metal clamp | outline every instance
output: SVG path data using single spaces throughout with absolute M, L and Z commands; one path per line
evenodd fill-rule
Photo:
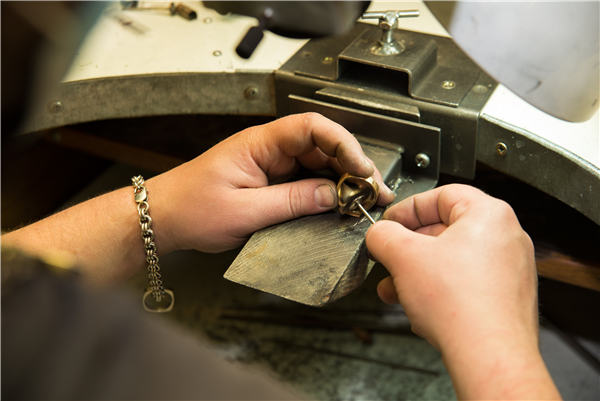
M 400 54 L 404 49 L 403 45 L 394 41 L 393 36 L 394 29 L 398 28 L 398 18 L 404 18 L 419 17 L 421 11 L 415 10 L 396 11 L 390 10 L 391 11 L 375 12 L 367 12 L 362 15 L 362 19 L 379 19 L 379 26 L 382 31 L 382 38 L 374 45 L 370 49 L 373 54 L 385 56 L 390 55 Z

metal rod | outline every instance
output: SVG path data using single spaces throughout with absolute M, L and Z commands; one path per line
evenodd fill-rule
M 355 202 L 358 208 L 360 208 L 361 212 L 365 215 L 372 224 L 375 224 L 375 222 L 374 220 L 368 213 L 360 203 L 361 202 Z
M 408 10 L 404 11 L 398 11 L 397 13 L 397 17 L 400 18 L 405 18 L 418 17 L 421 15 L 420 14 L 419 10 Z

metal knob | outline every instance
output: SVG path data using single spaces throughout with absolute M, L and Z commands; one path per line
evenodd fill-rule
M 398 18 L 405 18 L 418 17 L 420 14 L 419 10 L 413 10 L 397 11 L 389 10 L 391 11 L 375 12 L 367 12 L 362 15 L 362 19 L 379 19 L 379 26 L 382 31 L 382 38 L 371 48 L 371 52 L 377 55 L 391 55 L 398 54 L 405 49 L 393 40 L 393 33 L 394 29 L 398 28 Z
M 377 201 L 379 194 L 379 186 L 373 177 L 365 178 L 351 175 L 347 173 L 340 178 L 337 187 L 340 213 L 358 217 L 363 213 L 372 220 L 366 211 L 370 209 Z

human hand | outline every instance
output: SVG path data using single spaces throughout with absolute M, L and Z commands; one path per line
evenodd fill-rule
M 386 211 L 381 221 L 372 226 L 367 233 L 366 241 L 370 254 L 385 266 L 392 275 L 379 283 L 378 294 L 384 302 L 402 304 L 415 332 L 426 339 L 441 352 L 453 380 L 459 398 L 502 397 L 500 390 L 515 391 L 514 381 L 525 378 L 548 382 L 555 389 L 541 359 L 538 349 L 538 337 L 537 280 L 533 246 L 529 237 L 522 229 L 512 209 L 503 201 L 493 198 L 474 188 L 462 185 L 448 185 L 408 198 Z M 552 398 L 559 393 L 545 393 Z M 527 370 L 536 365 L 535 372 Z
M 364 177 L 374 175 L 381 189 L 377 205 L 384 206 L 393 201 L 394 195 L 383 183 L 380 174 L 366 158 L 357 140 L 341 126 L 314 112 L 282 118 L 268 124 L 249 128 L 226 139 L 195 159 L 146 182 L 152 197 L 153 213 L 161 213 L 155 218 L 156 224 L 162 224 L 162 234 L 157 225 L 156 231 L 162 250 L 195 249 L 206 252 L 219 252 L 239 246 L 254 232 L 265 227 L 303 216 L 334 209 L 338 204 L 336 184 L 329 180 L 318 178 L 282 183 L 294 175 L 301 166 L 315 170 L 331 167 L 341 174 L 345 172 Z

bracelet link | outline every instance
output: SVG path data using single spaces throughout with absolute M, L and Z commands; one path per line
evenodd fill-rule
M 132 182 L 134 187 L 134 198 L 137 205 L 142 240 L 144 241 L 144 250 L 146 254 L 146 261 L 148 264 L 148 268 L 149 287 L 146 289 L 142 299 L 143 305 L 145 310 L 151 312 L 169 312 L 174 307 L 174 292 L 164 288 L 161 278 L 159 262 L 159 258 L 156 252 L 156 245 L 154 242 L 154 232 L 151 228 L 152 223 L 152 219 L 148 213 L 149 208 L 148 199 L 148 191 L 144 184 L 144 180 L 141 175 L 132 178 Z M 149 303 L 148 295 L 155 299 L 153 303 Z

